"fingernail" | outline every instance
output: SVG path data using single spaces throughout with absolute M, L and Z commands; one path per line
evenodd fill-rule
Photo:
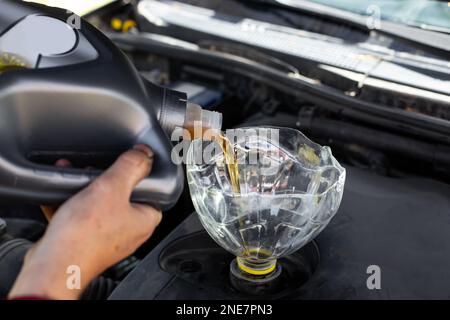
M 142 152 L 147 155 L 148 158 L 152 158 L 154 155 L 152 150 L 147 146 L 142 144 L 137 144 L 139 145 L 136 145 L 132 148 L 135 150 Z
M 67 168 L 71 167 L 71 162 L 69 160 L 65 159 L 60 159 L 56 161 L 55 166 L 63 168 Z

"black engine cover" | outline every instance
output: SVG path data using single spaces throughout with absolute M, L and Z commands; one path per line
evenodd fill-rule
M 418 178 L 398 179 L 382 177 L 357 169 L 347 167 L 347 180 L 342 203 L 338 212 L 329 225 L 315 240 L 320 251 L 320 261 L 306 283 L 273 298 L 310 299 L 446 299 L 450 298 L 450 202 L 450 187 L 434 181 Z M 190 261 L 178 261 L 178 267 L 166 266 L 167 248 L 173 249 L 175 240 L 202 230 L 197 215 L 193 214 L 153 251 L 142 262 L 122 283 L 112 294 L 111 299 L 229 299 L 252 298 L 243 296 L 227 287 L 226 278 L 220 268 L 227 270 L 231 255 L 206 240 L 186 244 L 178 253 L 170 252 L 170 255 L 197 257 Z M 381 273 L 381 289 L 368 289 L 367 281 L 371 274 L 366 271 L 370 265 L 379 266 Z M 205 261 L 218 267 L 215 272 L 199 267 Z M 299 264 L 301 268 L 305 268 L 305 264 Z

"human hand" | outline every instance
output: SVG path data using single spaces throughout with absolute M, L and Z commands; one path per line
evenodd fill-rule
M 85 287 L 97 276 L 107 268 L 133 253 L 137 248 L 149 238 L 162 219 L 161 212 L 148 205 L 130 203 L 130 196 L 135 186 L 150 173 L 153 160 L 153 154 L 149 148 L 140 144 L 132 150 L 125 153 L 107 170 L 87 187 L 63 204 L 56 212 L 50 223 L 44 236 L 28 253 L 21 271 L 9 295 L 10 298 L 25 296 L 42 296 L 52 299 L 75 299 L 79 297 Z M 81 287 L 77 290 L 71 290 L 66 283 L 69 275 L 65 272 L 69 266 L 77 266 L 81 272 Z

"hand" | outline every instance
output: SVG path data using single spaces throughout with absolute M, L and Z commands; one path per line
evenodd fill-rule
M 85 287 L 97 276 L 109 267 L 130 255 L 149 238 L 162 219 L 161 212 L 148 205 L 130 203 L 130 196 L 135 186 L 150 173 L 153 161 L 153 155 L 149 147 L 140 145 L 125 153 L 106 171 L 83 190 L 70 199 L 59 208 L 50 223 L 44 236 L 28 253 L 21 272 L 8 298 L 23 296 L 42 296 L 52 299 L 75 299 L 79 297 Z M 79 290 L 71 290 L 66 284 L 69 275 L 66 273 L 69 266 L 79 266 L 81 273 L 81 286 Z

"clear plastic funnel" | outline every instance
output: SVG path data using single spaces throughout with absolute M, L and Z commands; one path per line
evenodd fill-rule
M 235 130 L 231 138 L 225 139 L 220 143 L 200 140 L 193 141 L 188 152 L 187 161 L 187 174 L 192 199 L 201 222 L 211 237 L 222 247 L 235 255 L 237 259 L 233 263 L 244 273 L 254 277 L 264 276 L 276 272 L 276 260 L 299 249 L 316 236 L 328 224 L 339 208 L 343 192 L 346 172 L 333 156 L 329 147 L 323 147 L 311 141 L 298 130 L 287 128 L 266 127 L 264 128 L 247 128 Z M 235 163 L 230 164 L 230 156 L 225 153 L 231 151 L 234 155 L 233 159 Z M 228 148 L 223 148 L 224 141 L 229 143 Z

